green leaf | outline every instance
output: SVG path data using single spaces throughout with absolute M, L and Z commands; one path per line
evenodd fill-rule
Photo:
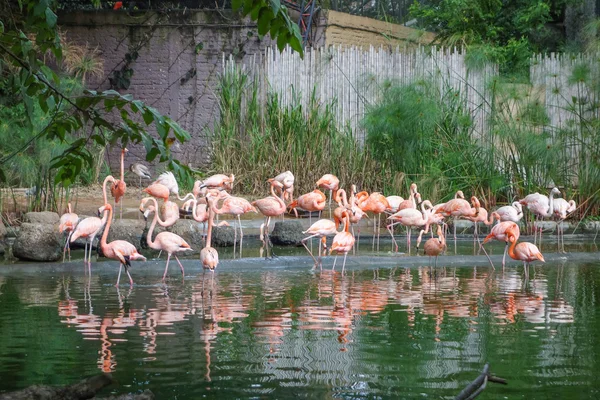
M 250 17 L 253 21 L 257 21 L 259 17 L 260 12 L 263 7 L 263 6 L 260 2 L 254 6 L 250 13 Z
M 280 29 L 277 39 L 277 46 L 280 52 L 284 50 L 288 42 L 288 37 L 289 33 L 285 30 L 284 29 Z
M 289 37 L 289 44 L 292 49 L 299 53 L 300 53 L 301 57 L 303 54 L 303 48 L 301 42 L 298 38 L 297 36 L 293 35 Z
M 148 153 L 147 151 L 146 160 L 146 161 L 150 162 L 154 160 L 160 153 L 159 149 L 155 147 L 153 147 Z
M 232 10 L 236 10 L 240 8 L 241 8 L 244 3 L 244 1 L 242 0 L 232 0 L 231 2 Z
M 283 27 L 284 22 L 283 20 L 279 18 L 275 18 L 275 19 L 271 21 L 270 32 L 271 37 L 274 38 L 276 37 L 277 33 L 281 27 L 282 25 Z
M 244 0 L 244 6 L 242 12 L 243 15 L 245 15 L 249 14 L 252 10 L 255 4 L 254 5 L 254 0 Z
M 54 28 L 56 25 L 57 20 L 57 16 L 50 8 L 46 8 L 45 12 L 46 20 L 47 23 L 49 28 Z
M 258 19 L 258 31 L 259 35 L 266 35 L 269 31 L 271 23 L 272 19 L 273 21 L 274 15 L 270 8 L 263 8 L 260 13 L 260 15 Z
M 281 7 L 281 3 L 280 0 L 269 0 L 270 6 L 274 15 L 277 15 Z

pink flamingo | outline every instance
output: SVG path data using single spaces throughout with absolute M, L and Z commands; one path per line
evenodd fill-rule
M 556 219 L 558 239 L 558 252 L 565 253 L 564 246 L 564 229 L 561 223 L 568 217 L 566 216 L 576 210 L 577 206 L 574 200 L 567 201 L 561 198 L 554 199 L 554 218 Z
M 316 183 L 316 187 L 329 190 L 329 206 L 330 218 L 331 216 L 331 202 L 333 196 L 334 198 L 336 193 L 339 188 L 339 179 L 335 175 L 329 174 L 324 174 Z
M 179 189 L 178 184 L 173 173 L 169 171 L 159 174 L 159 177 L 152 184 L 159 184 L 163 185 L 168 188 L 169 192 L 174 194 L 178 200 L 183 201 L 187 200 L 188 196 L 189 197 L 195 196 L 193 194 L 189 193 L 182 198 L 179 195 Z M 154 197 L 159 197 L 158 195 Z
M 124 180 L 124 160 L 125 154 L 129 149 L 123 148 L 121 152 L 120 165 L 120 179 L 113 181 L 113 185 L 111 187 L 111 193 L 114 198 L 115 204 L 115 208 L 117 203 L 120 203 L 120 215 L 121 220 L 122 218 L 122 204 L 120 200 L 124 195 L 126 191 L 126 184 Z
M 203 181 L 200 188 L 222 188 L 231 191 L 234 182 L 235 176 L 232 174 L 228 176 L 223 174 L 215 174 Z
M 429 256 L 429 264 L 431 264 L 431 257 L 435 255 L 435 263 L 434 268 L 438 267 L 437 266 L 437 260 L 439 255 L 445 250 L 446 246 L 445 238 L 442 232 L 442 228 L 438 224 L 437 231 L 438 238 L 431 238 L 426 241 L 424 245 L 424 254 Z
M 63 264 L 65 261 L 65 254 L 68 248 L 69 261 L 71 259 L 69 242 L 74 230 L 79 220 L 78 214 L 72 213 L 71 204 L 70 201 L 67 206 L 68 211 L 61 216 L 59 222 L 59 233 L 67 233 L 67 237 L 65 245 L 63 249 Z
M 494 212 L 498 214 L 499 220 L 502 222 L 507 221 L 511 221 L 517 223 L 523 218 L 523 212 L 522 205 L 518 202 L 513 202 L 512 205 L 503 206 L 494 211 Z
M 549 217 L 553 215 L 554 195 L 560 194 L 560 192 L 555 186 L 551 191 L 549 197 L 539 193 L 528 194 L 527 196 L 518 202 L 522 205 L 527 206 L 528 210 L 534 214 L 536 220 L 541 220 L 546 217 Z M 535 224 L 535 219 L 533 223 L 534 235 L 534 243 L 537 243 L 537 238 L 538 230 Z M 540 245 L 541 247 L 542 233 L 542 228 L 539 228 L 539 235 Z
M 400 196 L 394 195 L 390 196 L 387 196 L 386 198 L 388 202 L 389 206 L 389 208 L 385 212 L 394 213 L 398 211 L 400 206 L 400 204 L 406 200 Z
M 168 256 L 162 280 L 165 281 L 171 255 L 173 255 L 180 267 L 183 277 L 185 276 L 184 269 L 176 254 L 178 252 L 193 251 L 187 242 L 179 236 L 170 232 L 161 232 L 157 234 L 154 241 L 152 241 L 152 234 L 158 220 L 158 214 L 155 210 L 153 221 L 147 233 L 147 242 L 149 247 L 153 249 L 167 252 Z M 148 200 L 154 203 L 154 210 L 158 209 L 158 204 L 155 198 L 149 197 L 142 200 L 140 207 L 140 211 Z
M 511 232 L 514 237 L 515 235 L 518 240 L 520 233 L 518 225 L 512 221 L 505 221 L 499 223 L 492 228 L 490 234 L 486 236 L 484 240 L 482 245 L 493 239 L 505 242 L 505 247 L 504 254 L 502 262 L 502 266 L 505 267 L 505 260 L 507 252 L 508 246 L 508 239 L 507 232 Z
M 275 188 L 275 192 L 285 201 L 289 201 L 289 202 L 293 201 L 293 194 L 295 178 L 292 172 L 288 170 L 276 176 L 274 180 L 279 182 L 284 186 L 281 188 Z
M 312 212 L 318 211 L 322 211 L 325 207 L 326 201 L 326 197 L 324 193 L 317 189 L 316 189 L 311 192 L 302 195 L 288 205 L 290 212 L 293 210 L 297 219 L 298 215 L 296 208 L 297 207 L 309 212 L 309 223 L 312 224 Z
M 471 202 L 474 206 L 472 209 L 470 204 L 464 199 L 459 197 L 462 193 L 460 190 L 455 196 L 455 198 L 445 203 L 436 205 L 435 208 L 435 212 L 443 215 L 446 217 L 453 216 L 455 221 L 457 218 L 476 217 L 479 213 L 479 202 L 475 196 L 471 196 Z M 454 224 L 454 240 L 456 245 L 456 224 Z
M 105 228 L 100 243 L 100 247 L 104 256 L 110 259 L 118 260 L 120 263 L 119 273 L 117 282 L 115 286 L 119 286 L 120 278 L 123 266 L 125 266 L 125 269 L 130 281 L 130 285 L 133 286 L 133 280 L 129 272 L 130 262 L 132 260 L 139 260 L 146 261 L 146 258 L 137 252 L 135 246 L 128 242 L 123 240 L 117 240 L 107 243 L 107 239 L 113 215 L 113 210 L 111 204 L 106 204 L 99 209 L 99 213 L 107 212 L 108 214 L 106 227 Z
M 79 222 L 71 236 L 70 241 L 74 242 L 81 237 L 86 238 L 84 254 L 84 266 L 88 263 L 88 268 L 91 272 L 91 255 L 93 246 L 93 242 L 96 236 L 105 224 L 107 219 L 107 213 L 104 213 L 102 219 L 95 217 L 88 217 Z M 115 178 L 109 175 L 105 178 L 102 186 L 103 190 L 103 199 L 105 204 L 108 203 L 107 196 L 107 182 L 114 182 Z M 89 255 L 88 252 L 88 241 L 89 243 Z
M 224 197 L 226 196 L 220 208 L 219 208 L 215 202 L 209 203 L 209 205 L 212 209 L 215 214 L 231 214 L 237 216 L 240 233 L 241 238 L 243 238 L 243 232 L 241 222 L 241 215 L 246 213 L 251 212 L 257 213 L 258 211 L 252 205 L 249 201 L 245 199 L 240 197 L 236 197 L 232 196 L 225 192 L 222 192 Z M 237 232 L 234 228 L 235 237 L 235 241 L 237 241 Z
M 165 202 L 169 200 L 170 191 L 168 187 L 162 184 L 158 183 L 154 183 L 143 189 L 143 193 L 144 192 L 151 196 L 161 199 L 163 199 Z
M 429 233 L 430 225 L 445 225 L 444 221 L 445 217 L 442 215 L 434 212 L 434 208 L 432 204 L 429 200 L 422 201 L 422 209 L 426 212 L 423 214 L 426 221 L 425 225 L 425 229 L 421 230 L 418 237 L 416 249 L 418 253 L 423 234 Z M 433 230 L 431 230 L 432 239 L 433 237 Z M 424 207 L 429 207 L 427 209 Z
M 508 237 L 508 241 L 512 244 L 511 245 L 508 251 L 509 256 L 513 259 L 523 261 L 525 274 L 528 278 L 529 274 L 529 264 L 534 261 L 538 260 L 544 262 L 546 262 L 542 254 L 536 245 L 526 242 L 521 242 L 517 244 L 518 235 L 514 234 L 513 230 L 509 230 L 507 233 Z
M 272 217 L 276 217 L 285 213 L 286 205 L 283 199 L 278 196 L 275 192 L 276 188 L 282 190 L 284 186 L 281 182 L 272 178 L 267 181 L 270 185 L 271 196 L 257 200 L 251 203 L 258 211 L 265 216 L 265 221 L 260 227 L 260 239 L 265 244 L 265 236 L 269 237 L 269 226 Z
M 182 207 L 187 211 L 191 204 L 192 210 L 192 217 L 195 221 L 203 224 L 203 235 L 204 237 L 205 226 L 208 219 L 208 205 L 205 203 L 201 204 L 195 199 L 190 199 L 184 203 Z
M 494 212 L 488 217 L 488 211 L 484 208 L 480 206 L 479 200 L 475 198 L 479 212 L 476 216 L 469 216 L 465 218 L 474 223 L 474 242 L 475 240 L 479 241 L 478 230 L 478 223 L 481 222 L 487 226 L 489 226 L 493 224 L 495 218 L 498 214 Z
M 377 217 L 377 223 L 374 219 L 374 227 L 372 248 L 375 249 L 375 233 L 377 236 L 377 250 L 379 250 L 379 243 L 381 219 L 381 214 L 385 212 L 390 207 L 388 202 L 385 196 L 378 192 L 373 192 L 367 197 L 361 195 L 358 199 L 358 207 L 364 212 L 372 211 Z
M 201 250 L 200 255 L 200 260 L 203 267 L 203 284 L 204 282 L 204 274 L 207 269 L 214 272 L 219 263 L 219 259 L 217 250 L 211 246 L 212 231 L 214 222 L 214 214 L 213 207 L 209 207 L 212 205 L 214 194 L 208 193 L 206 198 L 209 204 L 208 213 L 209 211 L 208 228 L 207 237 L 205 247 Z
M 410 187 L 410 191 L 409 198 L 402 201 L 397 207 L 395 212 L 401 211 L 401 210 L 410 208 L 417 209 L 417 205 L 415 199 L 416 196 L 418 192 L 416 183 L 411 183 Z
M 345 264 L 348 252 L 353 248 L 355 241 L 354 235 L 349 232 L 350 220 L 349 211 L 345 210 L 347 211 L 343 211 L 342 216 L 344 224 L 344 229 L 340 232 L 335 235 L 329 252 L 330 255 L 332 251 L 336 251 L 336 255 L 334 259 L 332 270 L 336 269 L 335 268 L 337 257 L 340 254 L 344 254 L 344 259 L 343 263 L 342 272 L 343 273 L 345 268 Z
M 330 220 L 326 219 L 320 219 L 309 227 L 306 231 L 302 232 L 305 234 L 309 234 L 309 236 L 301 240 L 301 242 L 313 259 L 315 263 L 313 270 L 317 265 L 321 266 L 321 243 L 323 244 L 325 251 L 327 247 L 326 244 L 326 236 L 331 235 L 337 232 L 334 222 Z M 308 248 L 305 242 L 314 237 L 320 237 L 319 246 L 319 261 L 317 261 L 312 253 Z
M 392 221 L 387 227 L 388 231 L 389 231 L 395 246 L 395 251 L 398 252 L 398 246 L 393 234 L 393 227 L 398 224 L 401 224 L 407 227 L 407 250 L 410 256 L 411 230 L 414 227 L 420 227 L 427 224 L 428 220 L 426 216 L 425 206 L 422 202 L 421 207 L 421 211 L 419 211 L 415 208 L 405 208 L 387 218 Z M 420 194 L 417 193 L 417 198 L 420 199 Z

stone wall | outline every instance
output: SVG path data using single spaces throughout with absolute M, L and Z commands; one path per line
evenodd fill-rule
M 250 61 L 251 57 L 273 44 L 269 37 L 259 38 L 256 23 L 246 19 L 239 19 L 232 13 L 219 10 L 192 11 L 163 13 L 147 12 L 128 13 L 124 11 L 103 10 L 79 12 L 59 15 L 59 24 L 71 40 L 98 48 L 104 61 L 104 78 L 88 82 L 88 87 L 101 90 L 116 89 L 123 94 L 128 93 L 152 106 L 175 120 L 192 135 L 192 140 L 184 145 L 175 144 L 172 149 L 177 159 L 196 168 L 209 162 L 208 135 L 219 115 L 216 91 L 218 76 L 223 66 L 223 54 L 231 54 L 239 61 Z M 315 47 L 338 44 L 363 45 L 373 44 L 377 46 L 391 42 L 385 38 L 394 37 L 393 43 L 412 37 L 414 29 L 332 11 L 320 13 L 313 22 L 311 44 Z M 125 65 L 133 70 L 129 87 L 125 89 L 114 88 L 109 79 L 122 71 Z M 125 168 L 135 161 L 144 161 L 143 147 L 130 146 L 130 152 L 125 161 Z M 109 152 L 108 162 L 114 175 L 119 173 L 119 149 L 114 149 Z M 297 16 L 291 15 L 292 20 L 296 20 Z

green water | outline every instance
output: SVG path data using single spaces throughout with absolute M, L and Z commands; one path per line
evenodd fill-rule
M 184 281 L 173 264 L 167 285 L 159 284 L 163 263 L 136 269 L 136 286 L 115 288 L 116 268 L 107 262 L 93 267 L 91 280 L 83 274 L 81 265 L 73 264 L 43 271 L 13 268 L 0 274 L 0 393 L 38 384 L 66 385 L 102 371 L 111 371 L 120 385 L 104 390 L 101 395 L 152 390 L 159 399 L 234 398 L 453 398 L 489 362 L 493 373 L 508 380 L 508 386 L 489 384 L 481 399 L 595 399 L 600 397 L 600 299 L 600 262 L 556 262 L 532 268 L 527 281 L 517 263 L 494 273 L 487 267 L 408 268 L 353 265 L 344 275 L 301 267 L 280 267 L 275 264 L 257 262 L 230 266 L 202 279 L 202 272 L 189 261 Z

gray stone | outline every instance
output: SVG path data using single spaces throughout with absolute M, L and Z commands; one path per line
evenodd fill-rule
M 270 236 L 271 241 L 275 244 L 280 245 L 300 245 L 302 239 L 306 236 L 302 233 L 303 229 L 299 221 L 295 220 L 287 220 L 285 221 L 279 221 L 275 222 L 273 230 Z
M 229 247 L 234 245 L 235 241 L 235 235 L 234 228 L 230 226 L 223 226 L 221 227 L 213 227 L 212 234 L 212 245 L 216 247 Z M 239 242 L 239 236 L 238 239 Z
M 111 225 L 107 240 L 108 244 L 109 243 L 115 240 L 124 240 L 134 245 L 138 250 L 141 250 L 141 239 L 146 225 L 144 220 L 125 219 L 120 220 L 114 220 Z
M 21 260 L 42 261 L 58 261 L 62 256 L 62 249 L 61 240 L 64 240 L 59 233 L 55 225 L 51 224 L 43 224 L 23 223 L 18 235 L 15 240 L 13 246 L 13 255 Z
M 58 224 L 60 219 L 59 215 L 54 212 L 45 211 L 41 212 L 32 212 L 26 213 L 23 220 L 25 223 L 44 224 Z
M 590 221 L 585 223 L 583 229 L 585 230 L 583 231 L 595 233 L 599 231 L 600 231 L 600 221 Z

